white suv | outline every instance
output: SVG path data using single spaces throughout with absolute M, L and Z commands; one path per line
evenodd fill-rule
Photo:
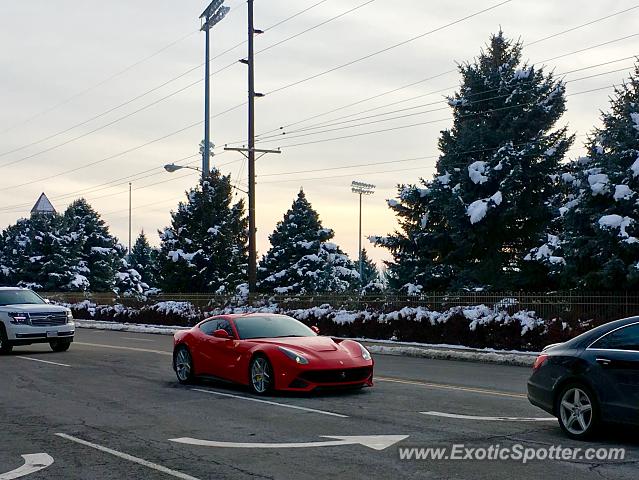
M 70 309 L 65 307 L 52 305 L 30 289 L 13 287 L 0 287 L 0 354 L 9 353 L 14 346 L 36 343 L 49 343 L 53 351 L 58 352 L 67 351 L 73 339 L 75 331 L 75 324 Z

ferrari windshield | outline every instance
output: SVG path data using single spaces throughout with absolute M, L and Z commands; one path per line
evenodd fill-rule
M 265 316 L 256 316 L 240 317 L 235 319 L 235 323 L 240 339 L 270 338 L 287 337 L 307 337 L 316 336 L 315 332 L 302 323 L 291 317 L 280 315 L 269 315 Z
M 32 291 L 31 290 L 15 289 L 10 290 L 0 290 L 0 306 L 23 304 L 41 304 L 45 303 L 43 299 Z

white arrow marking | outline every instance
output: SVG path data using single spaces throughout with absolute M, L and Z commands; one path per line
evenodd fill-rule
M 12 480 L 31 474 L 44 469 L 54 463 L 54 459 L 46 453 L 40 453 L 34 454 L 21 455 L 25 462 L 24 465 L 12 471 L 0 475 L 0 480 Z
M 322 438 L 335 439 L 331 441 L 308 442 L 294 443 L 248 443 L 226 442 L 204 440 L 185 437 L 186 438 L 177 438 L 168 440 L 173 442 L 194 445 L 211 447 L 240 448 L 264 448 L 268 449 L 287 448 L 308 448 L 334 446 L 355 445 L 359 444 L 375 450 L 383 450 L 407 438 L 409 435 L 371 435 L 369 436 L 322 436 Z
M 526 422 L 556 421 L 557 419 L 553 417 L 515 417 L 493 416 L 478 416 L 457 414 L 432 411 L 428 411 L 424 412 L 419 412 L 422 414 L 432 416 L 448 418 L 468 420 L 489 421 Z

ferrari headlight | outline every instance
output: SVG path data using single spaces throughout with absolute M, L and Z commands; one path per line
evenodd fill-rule
M 363 345 L 359 344 L 359 346 L 361 350 L 363 359 L 369 361 L 367 360 L 371 360 L 371 355 L 370 353 Z
M 309 362 L 305 357 L 298 353 L 290 349 L 283 347 L 278 347 L 279 350 L 283 353 L 289 358 L 299 364 L 305 365 L 309 363 Z

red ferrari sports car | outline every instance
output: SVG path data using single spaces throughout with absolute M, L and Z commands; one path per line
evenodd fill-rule
M 180 383 L 189 383 L 197 377 L 212 377 L 249 386 L 254 393 L 265 394 L 272 390 L 310 391 L 320 387 L 360 387 L 373 385 L 373 360 L 367 349 L 357 342 L 350 340 L 342 340 L 318 335 L 315 330 L 288 316 L 271 314 L 241 314 L 217 316 L 207 319 L 190 329 L 176 333 L 174 337 L 173 367 Z

